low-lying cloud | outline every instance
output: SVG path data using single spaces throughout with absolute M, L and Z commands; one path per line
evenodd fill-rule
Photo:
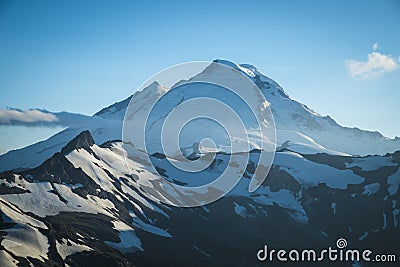
M 6 109 L 4 110 L 0 110 L 0 124 L 11 124 L 17 122 L 25 123 L 50 122 L 56 122 L 59 120 L 58 119 L 54 114 L 35 109 L 31 109 L 23 111 L 14 109 Z
M 12 109 L 0 109 L 0 125 L 7 125 L 12 126 L 16 125 L 21 126 L 36 127 L 54 127 L 58 126 L 73 127 L 79 127 L 94 119 L 92 117 L 80 114 L 76 114 L 67 112 L 63 112 L 53 113 L 45 110 L 33 109 L 26 110 Z
M 400 62 L 400 58 L 396 58 L 390 55 L 386 55 L 381 53 L 377 51 L 378 47 L 378 43 L 375 43 L 372 48 L 374 48 L 372 52 L 368 54 L 368 58 L 367 61 L 361 61 L 350 59 L 345 61 L 346 67 L 349 73 L 352 78 L 361 79 L 367 79 L 376 78 L 386 73 L 395 71 L 398 69 Z

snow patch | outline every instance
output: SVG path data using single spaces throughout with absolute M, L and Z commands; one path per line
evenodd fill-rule
M 240 216 L 244 218 L 248 217 L 247 212 L 245 207 L 240 205 L 235 202 L 233 202 L 234 206 L 235 213 Z
M 297 153 L 289 152 L 280 152 L 275 154 L 274 164 L 279 165 L 281 169 L 293 176 L 297 181 L 304 185 L 313 186 L 323 183 L 332 188 L 346 189 L 349 184 L 360 184 L 366 179 L 355 174 L 350 170 L 339 170 L 333 167 L 326 165 L 313 162 L 306 159 Z
M 378 183 L 371 183 L 373 184 L 369 184 L 364 186 L 364 190 L 362 194 L 365 195 L 370 195 L 375 193 L 379 191 L 380 187 L 380 184 Z
M 362 241 L 363 240 L 368 236 L 368 232 L 365 232 L 364 234 L 360 236 L 358 240 Z
M 331 209 L 333 210 L 333 214 L 336 215 L 336 206 L 337 206 L 335 202 L 332 202 L 331 205 Z
M 46 236 L 41 233 L 35 228 L 25 224 L 18 224 L 13 227 L 3 230 L 8 233 L 1 242 L 1 245 L 8 251 L 12 253 L 16 256 L 25 258 L 30 257 L 35 258 L 43 262 L 48 259 L 47 253 L 49 248 L 48 240 Z
M 400 213 L 400 209 L 394 209 L 392 213 L 393 215 L 393 221 L 394 227 L 397 227 L 398 225 L 398 221 L 397 217 Z
M 4 250 L 0 250 L 0 266 L 5 267 L 17 267 L 19 262 L 19 261 L 13 258 L 8 252 Z
M 129 253 L 139 251 L 143 251 L 141 240 L 138 238 L 133 228 L 126 224 L 120 221 L 112 221 L 112 222 L 114 226 L 113 228 L 117 230 L 119 233 L 120 242 L 117 242 L 105 241 L 105 243 L 117 249 L 123 253 Z
M 391 157 L 373 156 L 367 156 L 369 157 L 357 158 L 353 158 L 351 163 L 346 163 L 346 168 L 359 167 L 364 171 L 372 171 L 380 168 L 384 166 L 397 166 L 397 164 L 396 164 L 391 161 Z
M 89 251 L 93 250 L 89 247 L 85 245 L 75 243 L 74 241 L 63 238 L 62 238 L 61 242 L 58 242 L 56 239 L 56 247 L 59 254 L 64 261 L 68 256 L 73 254 L 76 253 L 85 251 Z
M 113 215 L 109 211 L 115 207 L 111 201 L 94 196 L 88 195 L 87 200 L 72 192 L 70 187 L 60 184 L 53 184 L 59 195 L 66 199 L 68 203 L 62 202 L 56 194 L 52 193 L 53 187 L 49 182 L 39 182 L 31 183 L 22 179 L 18 181 L 24 189 L 28 190 L 32 193 L 14 194 L 1 195 L 1 198 L 12 203 L 24 212 L 31 212 L 41 217 L 56 215 L 63 211 L 64 211 L 95 213 L 102 213 L 111 216 Z
M 144 222 L 132 212 L 130 214 L 133 218 L 133 226 L 154 234 L 165 237 L 172 237 L 172 235 L 166 230 L 160 228 L 153 225 L 148 224 Z
M 389 184 L 389 186 L 387 190 L 390 194 L 391 195 L 395 195 L 397 192 L 399 187 L 400 181 L 400 168 L 398 171 L 393 174 L 389 176 L 387 180 L 387 184 Z
M 383 213 L 383 225 L 382 229 L 386 229 L 387 227 L 387 217 L 385 213 Z

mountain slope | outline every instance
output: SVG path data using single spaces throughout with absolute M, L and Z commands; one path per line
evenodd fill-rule
M 136 266 L 171 265 L 185 266 L 189 263 L 209 266 L 258 265 L 255 253 L 266 244 L 275 248 L 324 248 L 334 245 L 338 237 L 345 237 L 351 247 L 367 247 L 375 251 L 394 252 L 400 232 L 398 222 L 400 215 L 399 191 L 400 175 L 400 152 L 383 156 L 360 157 L 324 154 L 303 154 L 282 148 L 278 151 L 271 171 L 261 187 L 255 193 L 249 193 L 247 189 L 254 167 L 253 159 L 257 158 L 257 151 L 251 152 L 249 164 L 239 184 L 224 198 L 206 206 L 191 209 L 171 207 L 150 200 L 142 192 L 141 188 L 151 186 L 156 190 L 156 180 L 161 178 L 144 159 L 142 151 L 136 151 L 136 161 L 127 161 L 136 172 L 128 175 L 123 156 L 124 150 L 121 141 L 108 142 L 102 146 L 94 144 L 89 132 L 82 132 L 67 144 L 64 149 L 36 168 L 17 173 L 8 172 L 0 174 L 0 228 L 2 232 L 0 239 L 1 261 L 9 263 L 16 262 L 38 266 L 61 266 L 64 262 L 71 266 Z M 210 174 L 221 172 L 230 155 L 219 153 L 214 164 L 205 171 Z M 177 177 L 172 169 L 166 169 L 163 174 L 165 179 L 177 179 L 176 182 L 189 184 L 194 181 L 189 177 Z M 166 158 L 158 155 L 153 162 L 160 168 L 165 168 Z
M 279 140 L 279 132 L 280 130 L 297 132 L 309 137 L 319 144 L 328 149 L 334 150 L 349 154 L 356 155 L 383 154 L 400 150 L 400 138 L 390 139 L 385 137 L 378 132 L 367 131 L 356 128 L 351 128 L 343 127 L 338 124 L 329 116 L 322 116 L 310 109 L 305 105 L 298 102 L 290 98 L 279 84 L 264 75 L 254 66 L 247 64 L 238 65 L 234 63 L 221 60 L 216 61 L 222 64 L 226 64 L 242 71 L 251 79 L 256 83 L 263 93 L 267 101 L 271 103 L 271 107 L 275 122 L 276 127 L 278 131 L 277 135 Z
M 225 64 L 240 70 L 255 82 L 271 105 L 277 131 L 278 147 L 288 140 L 295 147 L 297 137 L 288 136 L 287 132 L 293 132 L 312 140 L 314 152 L 339 153 L 354 155 L 363 155 L 392 153 L 400 149 L 400 138 L 390 139 L 383 136 L 377 132 L 364 131 L 356 128 L 348 128 L 340 126 L 329 116 L 324 117 L 311 110 L 306 106 L 290 98 L 278 84 L 261 73 L 256 67 L 247 64 L 239 65 L 227 61 L 217 60 L 218 63 Z M 0 156 L 0 171 L 23 168 L 31 168 L 37 166 L 56 152 L 81 131 L 89 129 L 98 145 L 106 141 L 111 140 L 121 139 L 122 121 L 124 117 L 127 104 L 130 102 L 138 113 L 134 115 L 140 118 L 141 111 L 150 108 L 149 104 L 168 89 L 156 84 L 151 84 L 142 91 L 138 92 L 124 100 L 101 110 L 92 117 L 93 121 L 80 128 L 69 128 L 45 141 L 18 150 L 12 151 Z M 212 65 L 190 81 L 194 81 L 212 73 Z

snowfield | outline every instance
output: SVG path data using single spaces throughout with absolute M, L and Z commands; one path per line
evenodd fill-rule
M 287 146 L 297 152 L 306 153 L 320 153 L 358 155 L 369 155 L 376 154 L 381 155 L 400 150 L 400 138 L 390 139 L 377 132 L 364 131 L 357 128 L 348 128 L 340 126 L 329 116 L 324 117 L 288 96 L 280 85 L 263 74 L 256 67 L 247 64 L 239 65 L 232 62 L 217 60 L 216 62 L 230 66 L 243 72 L 256 83 L 270 104 L 277 130 L 277 147 L 288 141 Z M 122 124 L 127 106 L 130 102 L 130 108 L 127 120 L 134 120 L 141 126 L 145 120 L 145 113 L 159 97 L 170 90 L 162 85 L 156 83 L 152 83 L 142 91 L 136 93 L 124 100 L 101 110 L 93 116 L 91 122 L 86 118 L 84 127 L 67 129 L 46 140 L 22 149 L 12 151 L 0 156 L 0 171 L 15 169 L 36 167 L 57 152 L 70 140 L 84 130 L 89 130 L 98 145 L 110 140 L 122 139 Z M 200 81 L 208 78 L 217 82 L 221 80 L 216 70 L 215 74 L 207 67 L 204 72 L 188 80 L 191 82 Z M 187 135 L 188 141 L 182 140 L 189 147 L 190 140 L 195 139 L 196 134 Z M 234 111 L 238 109 L 238 102 L 232 102 Z M 197 136 L 204 136 L 208 132 L 202 132 L 200 128 Z M 229 77 L 225 77 L 224 84 L 229 84 Z M 185 95 L 185 99 L 189 99 L 191 95 Z M 169 104 L 174 105 L 179 99 Z
M 339 233 L 352 244 L 375 249 L 398 248 L 400 205 L 400 151 L 400 139 L 389 139 L 377 133 L 339 126 L 332 118 L 322 116 L 289 97 L 278 84 L 261 73 L 256 67 L 247 64 L 239 65 L 226 61 L 216 61 L 242 71 L 259 87 L 272 110 L 276 127 L 276 153 L 272 164 L 261 162 L 262 167 L 271 167 L 268 175 L 256 191 L 248 192 L 261 153 L 257 146 L 257 130 L 247 123 L 252 136 L 250 150 L 232 154 L 226 152 L 229 147 L 221 145 L 226 140 L 206 124 L 198 124 L 196 130 L 183 132 L 184 155 L 194 157 L 180 163 L 180 158 L 164 155 L 161 150 L 150 154 L 136 144 L 122 141 L 122 122 L 125 116 L 137 126 L 145 120 L 145 113 L 158 98 L 171 89 L 153 82 L 143 90 L 124 100 L 101 110 L 84 127 L 67 129 L 42 142 L 0 156 L 0 266 L 74 266 L 83 262 L 113 266 L 185 266 L 190 265 L 211 266 L 227 266 L 250 265 L 242 260 L 257 251 L 259 244 L 267 244 L 276 247 L 307 247 L 311 244 L 324 248 L 331 246 Z M 186 208 L 169 205 L 171 198 L 183 204 L 188 199 L 198 201 L 198 196 L 188 191 L 179 191 L 165 181 L 192 188 L 213 181 L 229 167 L 231 174 L 239 174 L 240 180 L 223 198 L 203 206 Z M 157 120 L 182 100 L 202 95 L 213 88 L 198 88 L 198 90 L 180 92 L 180 97 L 169 95 L 148 131 L 153 142 L 161 123 Z M 190 161 L 208 153 L 216 157 L 201 172 L 185 172 L 176 168 L 172 164 L 203 164 L 202 160 Z M 216 82 L 225 77 L 227 83 L 234 83 L 230 76 L 220 77 L 217 70 L 212 66 L 188 80 L 194 82 L 210 77 Z M 195 140 L 208 134 L 216 137 L 217 147 L 199 147 Z M 226 97 L 234 107 L 241 109 L 243 103 L 232 97 Z M 245 169 L 239 169 L 239 159 L 246 159 Z M 225 95 L 216 91 L 216 96 L 223 100 Z M 244 117 L 250 120 L 249 114 L 243 112 Z M 129 101 L 132 105 L 126 114 Z M 132 134 L 139 129 L 132 127 Z M 147 193 L 152 191 L 158 198 Z

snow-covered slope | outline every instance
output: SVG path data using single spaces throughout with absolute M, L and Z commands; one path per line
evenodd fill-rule
M 322 146 L 309 137 L 301 133 L 293 131 L 287 130 L 277 130 L 277 136 L 278 138 L 277 143 L 278 149 L 288 149 L 292 151 L 304 154 L 311 154 L 324 153 L 333 155 L 350 156 L 349 154 L 344 153 L 329 149 Z
M 283 147 L 277 152 L 271 172 L 258 190 L 252 193 L 247 190 L 259 151 L 249 152 L 250 161 L 241 180 L 226 197 L 206 206 L 187 209 L 167 206 L 149 199 L 143 192 L 144 187 L 157 191 L 160 179 L 168 179 L 180 184 L 195 185 L 221 173 L 229 160 L 229 154 L 218 153 L 214 163 L 203 172 L 189 176 L 181 176 L 166 164 L 167 159 L 161 155 L 151 156 L 153 162 L 162 173 L 155 172 L 143 151 L 132 148 L 132 159 L 124 161 L 125 147 L 120 141 L 108 142 L 102 146 L 95 145 L 88 131 L 81 133 L 66 145 L 63 149 L 37 168 L 18 173 L 0 173 L 0 225 L 5 234 L 0 239 L 0 253 L 3 265 L 21 262 L 27 265 L 52 266 L 66 263 L 74 267 L 87 261 L 114 259 L 110 266 L 155 265 L 159 259 L 166 265 L 185 265 L 189 262 L 201 262 L 202 266 L 219 265 L 221 259 L 235 259 L 222 265 L 230 266 L 247 255 L 253 255 L 258 245 L 265 242 L 278 246 L 306 246 L 312 243 L 319 247 L 331 244 L 340 232 L 349 242 L 364 247 L 375 248 L 384 245 L 389 247 L 397 245 L 397 239 L 390 238 L 399 234 L 399 182 L 400 152 L 383 156 L 356 157 L 334 154 L 305 154 Z M 294 141 L 316 147 L 312 140 L 300 136 Z M 174 192 L 166 190 L 165 198 L 171 197 Z M 290 236 L 283 233 L 288 229 L 292 229 Z M 183 262 L 179 261 L 182 256 L 189 257 Z M 246 253 L 237 255 L 233 251 L 242 251 Z M 294 240 L 293 236 L 308 236 Z M 126 162 L 134 172 L 129 173 Z M 159 252 L 156 260 L 153 255 Z
M 235 163 L 229 164 L 230 154 L 217 152 L 212 164 L 199 173 L 184 173 L 172 167 L 168 161 L 180 161 L 158 153 L 149 155 L 131 144 L 120 141 L 122 126 L 128 103 L 132 105 L 126 117 L 134 123 L 145 119 L 146 110 L 150 109 L 155 100 L 169 90 L 160 84 L 154 82 L 143 90 L 124 100 L 101 110 L 85 123 L 84 127 L 69 128 L 42 142 L 0 156 L 0 266 L 123 266 L 257 266 L 255 251 L 267 243 L 275 248 L 286 247 L 301 248 L 305 247 L 324 248 L 334 245 L 338 237 L 345 237 L 351 246 L 363 248 L 382 249 L 389 253 L 398 248 L 400 209 L 400 152 L 388 153 L 399 149 L 399 139 L 388 139 L 377 133 L 342 127 L 330 118 L 321 116 L 289 97 L 277 83 L 261 74 L 254 66 L 217 61 L 242 71 L 256 83 L 270 103 L 277 128 L 277 150 L 271 170 L 259 188 L 251 194 L 248 190 L 260 153 L 257 149 L 236 154 L 249 159 L 244 171 L 238 169 Z M 196 199 L 196 196 L 178 192 L 161 181 L 165 179 L 179 185 L 196 186 L 212 181 L 228 167 L 243 176 L 235 187 L 224 197 L 208 205 L 194 208 L 169 207 L 144 192 L 154 191 L 165 200 L 173 198 L 183 201 L 187 198 Z M 182 100 L 198 95 L 198 92 L 183 90 L 180 96 L 164 102 L 166 111 Z M 189 81 L 195 81 L 216 73 L 211 66 Z M 206 128 L 191 132 L 193 139 L 211 130 Z M 188 154 L 199 153 L 187 138 Z M 386 154 L 370 156 L 357 156 L 353 154 Z M 232 100 L 231 104 L 240 109 L 239 103 Z M 129 160 L 123 157 L 129 148 Z M 19 169 L 19 171 L 1 172 L 10 169 Z M 229 77 L 215 76 L 216 80 Z
M 266 99 L 271 105 L 271 109 L 274 116 L 275 124 L 277 131 L 278 147 L 287 141 L 296 144 L 297 136 L 303 136 L 307 139 L 312 139 L 315 144 L 309 152 L 321 152 L 321 147 L 325 148 L 325 153 L 341 153 L 355 155 L 383 154 L 400 150 L 400 138 L 391 139 L 383 136 L 378 132 L 367 131 L 356 128 L 350 128 L 341 126 L 328 116 L 322 116 L 310 109 L 305 105 L 298 102 L 290 97 L 279 84 L 266 76 L 254 66 L 247 64 L 240 65 L 224 60 L 214 61 L 237 69 L 246 74 L 262 91 Z M 122 104 L 128 103 L 127 99 L 112 106 L 102 112 L 99 116 L 106 118 L 118 116 L 123 119 Z M 150 107 L 145 104 L 150 102 L 143 100 L 143 94 L 134 94 L 132 102 L 137 110 L 142 110 Z M 211 66 L 198 75 L 188 81 L 202 80 L 206 77 L 211 75 L 215 72 Z M 217 79 L 230 78 L 228 77 L 218 77 Z M 136 100 L 140 96 L 142 100 Z M 289 136 L 289 132 L 294 133 Z M 146 88 L 143 92 L 149 90 Z M 153 85 L 148 87 L 151 89 Z
M 383 154 L 400 150 L 400 138 L 390 139 L 385 137 L 378 132 L 365 131 L 357 128 L 351 128 L 343 127 L 338 124 L 329 116 L 322 116 L 310 109 L 305 105 L 298 102 L 290 98 L 279 84 L 267 77 L 259 70 L 254 66 L 247 64 L 238 65 L 234 63 L 222 60 L 217 60 L 217 62 L 231 66 L 240 70 L 247 74 L 258 86 L 262 91 L 267 101 L 271 102 L 271 107 L 274 117 L 275 123 L 277 130 L 288 130 L 300 133 L 311 138 L 317 143 L 325 148 L 349 154 L 356 155 Z M 280 137 L 278 132 L 277 137 L 283 141 Z
M 22 169 L 36 167 L 49 158 L 55 153 L 60 151 L 63 146 L 64 146 L 77 135 L 84 130 L 89 130 L 95 139 L 96 143 L 101 144 L 107 141 L 112 140 L 121 139 L 121 135 L 122 121 L 118 120 L 106 119 L 94 117 L 91 120 L 85 119 L 85 126 L 77 128 L 68 128 L 58 133 L 44 141 L 39 142 L 24 148 L 10 151 L 0 156 L 0 171 L 15 169 Z
M 364 131 L 357 128 L 348 128 L 340 126 L 329 116 L 324 117 L 311 110 L 306 106 L 290 98 L 280 85 L 260 72 L 256 67 L 246 64 L 238 65 L 229 61 L 217 60 L 216 62 L 230 66 L 243 72 L 254 81 L 263 93 L 270 105 L 274 118 L 277 131 L 277 147 L 284 145 L 296 151 L 307 153 L 320 153 L 362 155 L 378 154 L 382 155 L 389 152 L 400 150 L 400 138 L 390 139 L 383 136 L 377 132 Z M 155 82 L 142 91 L 138 92 L 124 100 L 101 110 L 92 117 L 92 122 L 86 122 L 84 127 L 67 129 L 42 142 L 24 148 L 9 152 L 0 156 L 0 171 L 14 169 L 29 168 L 37 166 L 57 152 L 70 140 L 80 132 L 87 129 L 91 132 L 98 146 L 107 140 L 121 139 L 122 123 L 128 103 L 131 102 L 132 108 L 132 119 L 143 119 L 145 112 L 156 99 L 168 90 Z M 213 68 L 206 68 L 206 70 L 190 80 L 194 81 L 200 80 L 207 75 L 213 75 Z M 225 77 L 216 77 L 220 80 Z M 205 134 L 199 131 L 199 135 Z M 299 142 L 299 138 L 304 140 Z M 191 97 L 187 94 L 186 98 Z M 196 136 L 193 134 L 188 137 Z

